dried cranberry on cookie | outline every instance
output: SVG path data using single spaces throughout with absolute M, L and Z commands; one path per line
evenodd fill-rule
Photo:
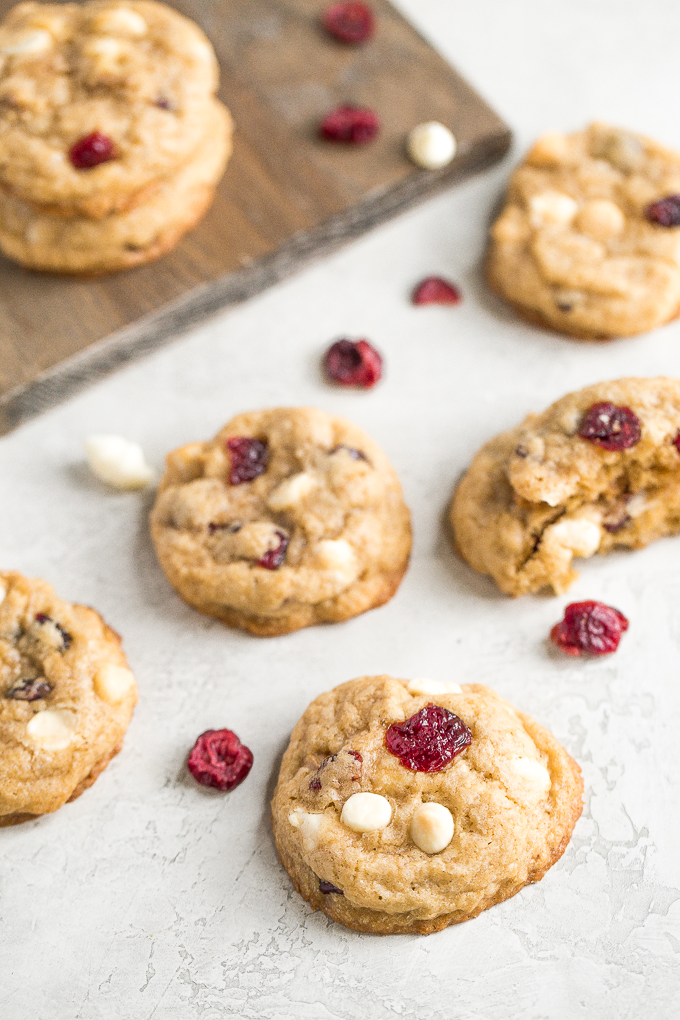
M 572 566 L 573 558 L 608 552 L 613 548 L 642 548 L 654 539 L 680 533 L 680 381 L 669 378 L 631 378 L 597 384 L 563 397 L 540 415 L 530 414 L 520 426 L 496 436 L 480 449 L 457 487 L 449 513 L 458 553 L 474 569 L 491 577 L 505 594 L 520 595 L 548 588 L 559 594 L 568 588 L 577 575 Z
M 283 758 L 272 805 L 274 835 L 279 856 L 299 893 L 315 908 L 352 929 L 379 934 L 414 933 L 427 934 L 468 919 L 542 878 L 565 850 L 582 809 L 582 785 L 579 767 L 549 732 L 485 686 L 448 684 L 429 680 L 400 680 L 385 675 L 355 679 L 316 698 L 296 725 Z
M 680 155 L 641 135 L 597 123 L 570 135 L 554 132 L 540 136 L 510 180 L 505 207 L 492 227 L 487 266 L 491 286 L 526 319 L 576 337 L 603 339 L 634 335 L 655 328 L 679 315 L 680 306 Z
M 0 827 L 55 811 L 90 787 L 119 750 L 137 698 L 137 686 L 121 648 L 120 638 L 93 609 L 60 600 L 50 585 L 40 580 L 29 580 L 15 572 L 0 572 Z
M 151 533 L 161 566 L 178 593 L 195 609 L 261 636 L 282 634 L 317 623 L 342 621 L 386 602 L 395 594 L 408 563 L 411 544 L 410 517 L 397 475 L 384 453 L 360 428 L 347 421 L 313 408 L 279 408 L 242 414 L 231 420 L 212 440 L 188 444 L 171 453 L 151 517 Z

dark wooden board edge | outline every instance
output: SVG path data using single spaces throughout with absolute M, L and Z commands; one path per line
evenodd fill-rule
M 27 385 L 8 392 L 0 402 L 0 435 L 6 434 L 30 419 L 73 395 L 86 386 L 130 362 L 172 341 L 230 305 L 242 302 L 341 246 L 463 178 L 487 168 L 501 159 L 510 148 L 511 131 L 502 126 L 456 159 L 453 168 L 412 175 L 400 185 L 373 197 L 310 230 L 299 233 L 272 255 L 261 260 L 254 266 L 229 274 L 215 282 L 197 286 L 174 302 L 93 344 L 84 351 L 42 374 Z

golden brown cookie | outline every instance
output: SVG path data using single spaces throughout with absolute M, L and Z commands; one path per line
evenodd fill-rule
M 492 227 L 487 267 L 491 286 L 529 320 L 576 337 L 606 339 L 643 333 L 675 318 L 680 310 L 680 155 L 643 136 L 602 124 L 593 124 L 585 130 L 569 135 L 554 132 L 540 137 L 512 176 L 504 209 Z
M 204 136 L 218 81 L 218 65 L 210 42 L 195 24 L 166 5 L 149 0 L 93 0 L 82 5 L 22 3 L 11 9 L 0 29 L 0 186 L 10 195 L 64 215 L 97 217 L 129 208 L 143 199 L 150 188 L 190 159 Z
M 492 577 L 502 591 L 513 596 L 550 588 L 557 594 L 566 590 L 578 574 L 572 569 L 572 559 L 610 551 L 613 547 L 640 548 L 657 538 L 680 533 L 680 381 L 668 378 L 643 379 L 632 378 L 598 384 L 565 396 L 540 415 L 530 414 L 519 427 L 494 437 L 478 452 L 458 486 L 449 513 L 458 552 L 475 570 Z
M 279 856 L 299 893 L 315 908 L 354 930 L 379 934 L 402 933 L 427 934 L 468 919 L 517 893 L 526 884 L 540 880 L 563 853 L 582 810 L 582 785 L 579 767 L 549 732 L 486 687 L 377 676 L 352 680 L 315 699 L 297 724 L 283 758 L 272 805 L 274 835 Z
M 161 182 L 143 202 L 124 212 L 115 212 L 98 219 L 81 216 L 68 218 L 40 210 L 35 206 L 0 192 L 0 248 L 9 257 L 30 269 L 62 273 L 92 274 L 125 269 L 148 262 L 170 251 L 185 233 L 196 225 L 212 201 L 216 184 L 222 174 L 231 150 L 231 119 L 225 107 L 214 101 L 208 121 L 209 130 L 191 160 Z
M 122 651 L 120 638 L 93 609 L 59 600 L 51 586 L 42 580 L 29 580 L 15 572 L 0 572 L 0 827 L 55 811 L 90 786 L 120 748 L 137 698 L 136 683 Z
M 211 441 L 188 444 L 171 453 L 151 517 L 151 535 L 164 573 L 182 597 L 200 611 L 261 636 L 282 634 L 317 623 L 342 621 L 386 602 L 393 596 L 407 567 L 411 544 L 410 518 L 396 473 L 384 453 L 358 426 L 314 408 L 279 408 L 242 414 L 231 420 Z

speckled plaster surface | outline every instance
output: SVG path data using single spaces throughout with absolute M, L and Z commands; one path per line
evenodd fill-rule
M 63 596 L 95 605 L 122 635 L 142 693 L 124 750 L 86 795 L 49 818 L 0 832 L 0 1017 L 4 1020 L 388 1020 L 624 1020 L 677 1017 L 680 988 L 679 725 L 680 716 L 680 539 L 665 541 L 638 553 L 587 562 L 568 597 L 508 600 L 459 562 L 450 549 L 441 520 L 455 480 L 481 441 L 572 388 L 625 374 L 680 376 L 680 321 L 645 337 L 604 345 L 576 343 L 524 325 L 487 293 L 478 274 L 486 223 L 512 161 L 456 189 L 98 386 L 0 441 L 0 563 L 52 581 Z M 268 801 L 291 726 L 314 695 L 355 675 L 380 672 L 487 683 L 551 728 L 583 766 L 587 805 L 567 852 L 542 882 L 468 923 L 429 937 L 369 937 L 349 932 L 308 910 L 277 863 L 268 822 Z M 145 521 L 152 494 L 111 493 L 87 474 L 81 444 L 88 433 L 112 431 L 139 440 L 157 467 L 166 451 L 190 439 L 207 437 L 238 410 L 283 404 L 313 404 L 354 419 L 387 449 L 401 476 L 416 526 L 413 564 L 391 604 L 349 623 L 260 640 L 224 628 L 186 608 L 165 583 L 151 550 Z M 662 0 L 577 0 L 568 6 L 529 0 L 458 5 L 446 0 L 402 0 L 401 6 L 517 129 L 517 153 L 542 129 L 578 127 L 594 116 L 642 130 L 680 149 L 680 123 L 675 115 L 680 7 Z M 586 662 L 570 660 L 547 647 L 545 637 L 568 600 L 599 597 L 625 611 L 632 623 L 615 657 Z M 228 796 L 198 788 L 184 770 L 187 752 L 199 731 L 224 724 L 234 728 L 255 752 L 249 780 Z M 341 334 L 371 337 L 387 357 L 387 378 L 373 393 L 345 393 L 327 388 L 318 375 L 318 353 Z M 434 271 L 460 282 L 466 299 L 459 308 L 412 308 L 405 298 L 414 281 Z

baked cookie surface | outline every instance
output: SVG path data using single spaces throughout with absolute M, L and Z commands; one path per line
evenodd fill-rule
M 190 161 L 162 181 L 145 201 L 124 212 L 112 213 L 102 218 L 74 217 L 68 218 L 44 211 L 0 191 L 0 247 L 4 253 L 27 268 L 52 272 L 93 274 L 130 268 L 151 261 L 172 249 L 184 233 L 195 226 L 213 200 L 216 183 L 222 175 L 231 150 L 231 118 L 223 105 L 214 101 L 208 121 L 209 130 Z
M 449 513 L 458 552 L 473 569 L 492 577 L 502 591 L 513 596 L 550 588 L 557 594 L 566 590 L 577 575 L 572 566 L 572 559 L 610 551 L 613 547 L 640 548 L 657 538 L 680 533 L 680 380 L 632 378 L 594 385 L 565 396 L 540 415 L 530 414 L 520 426 L 494 437 L 476 455 L 457 488 Z
M 15 572 L 0 572 L 0 827 L 54 811 L 83 792 L 93 782 L 120 748 L 137 698 L 136 683 L 122 651 L 120 639 L 93 609 L 59 600 L 51 586 L 42 580 L 29 580 Z
M 660 225 L 649 218 L 649 205 L 680 193 L 680 155 L 645 137 L 602 124 L 594 124 L 583 131 L 567 135 L 554 132 L 540 137 L 511 178 L 505 207 L 492 227 L 487 266 L 490 285 L 527 319 L 577 337 L 600 339 L 639 334 L 669 321 L 680 313 L 680 227 Z
M 484 686 L 411 681 L 379 676 L 352 680 L 315 699 L 295 727 L 283 759 L 272 805 L 274 835 L 279 856 L 300 894 L 312 905 L 350 928 L 371 933 L 429 933 L 468 919 L 516 893 L 527 883 L 538 881 L 563 853 L 582 809 L 582 783 L 579 767 L 549 732 Z M 408 768 L 385 746 L 393 725 L 403 728 L 407 721 L 433 712 L 433 705 L 441 716 L 452 715 L 469 730 L 469 743 L 439 771 L 424 772 Z
M 387 602 L 394 594 L 407 567 L 411 544 L 410 518 L 397 476 L 383 451 L 356 425 L 313 408 L 279 408 L 237 415 L 209 442 L 189 444 L 170 453 L 151 518 L 151 533 L 160 563 L 171 584 L 191 606 L 226 623 L 262 636 L 282 634 L 317 623 L 341 621 Z
M 149 187 L 188 160 L 206 133 L 206 119 L 218 82 L 218 66 L 210 42 L 195 24 L 172 9 L 153 0 L 93 0 L 85 5 L 22 3 L 12 9 L 0 28 L 0 184 L 6 192 L 27 202 L 52 208 L 63 215 L 100 216 L 135 205 Z M 74 145 L 96 131 L 113 144 L 113 158 L 86 168 L 75 167 L 69 155 Z

